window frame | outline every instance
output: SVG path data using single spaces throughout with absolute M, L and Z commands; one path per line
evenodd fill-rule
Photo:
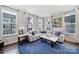
M 65 28 L 65 33 L 70 34 L 75 34 L 76 27 L 75 29 L 74 27 L 74 32 L 72 33 L 73 32 L 68 32 L 66 29 L 66 25 L 72 25 L 70 24 L 74 25 L 72 24 L 76 25 L 76 18 L 75 21 L 74 23 L 69 22 L 65 22 L 65 17 L 71 16 L 74 15 L 76 17 L 76 14 L 74 13 L 71 14 L 68 14 L 64 16 Z
M 13 12 L 4 10 L 1 10 L 1 14 L 2 20 L 2 35 L 5 36 L 10 36 L 18 34 L 17 33 L 17 14 Z M 6 13 L 11 14 L 16 16 L 15 21 L 15 32 L 10 34 L 3 34 L 3 28 L 4 30 L 3 25 L 4 25 L 3 22 L 4 22 L 3 19 L 3 13 Z

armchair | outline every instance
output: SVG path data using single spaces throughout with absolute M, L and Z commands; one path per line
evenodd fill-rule
M 33 32 L 29 35 L 29 42 L 32 42 L 38 40 L 40 38 L 40 34 L 37 34 Z
M 59 43 L 63 43 L 64 41 L 64 34 L 63 34 L 60 32 L 56 32 L 55 35 L 58 36 L 58 41 Z

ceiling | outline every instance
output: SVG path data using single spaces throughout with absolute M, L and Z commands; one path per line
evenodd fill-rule
M 8 5 L 6 6 L 10 7 L 23 10 L 24 11 L 28 11 L 28 12 L 41 17 L 48 17 L 52 15 L 56 15 L 67 11 L 69 11 L 74 9 L 79 6 L 75 5 Z

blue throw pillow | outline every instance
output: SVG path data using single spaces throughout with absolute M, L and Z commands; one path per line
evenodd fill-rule
M 33 33 L 32 31 L 32 35 L 35 35 L 34 31 Z
M 58 36 L 62 33 L 60 32 L 55 32 L 55 35 Z

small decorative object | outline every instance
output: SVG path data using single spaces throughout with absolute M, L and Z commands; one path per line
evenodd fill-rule
M 19 35 L 25 34 L 24 33 L 24 26 L 21 26 L 19 29 Z
M 19 35 L 22 35 L 23 33 L 23 29 L 21 30 L 19 30 Z

